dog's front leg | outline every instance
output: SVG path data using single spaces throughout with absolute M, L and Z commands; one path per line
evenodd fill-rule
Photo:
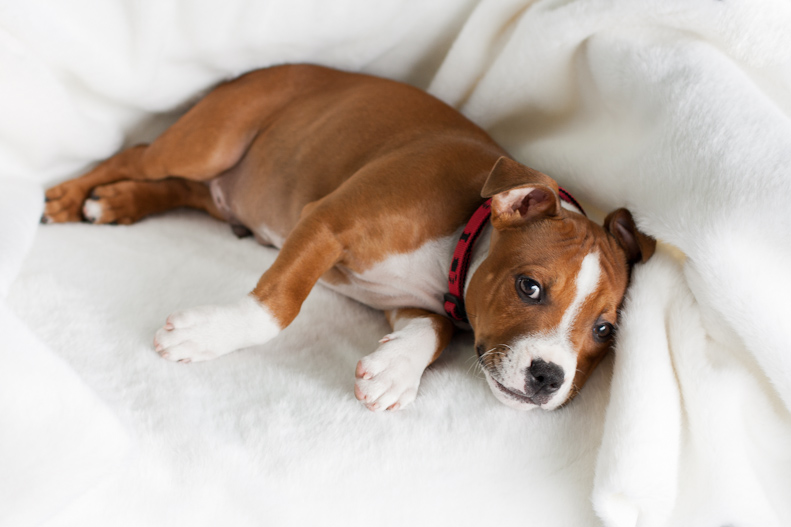
M 414 401 L 423 372 L 438 357 L 448 344 L 453 334 L 454 327 L 450 319 L 421 309 L 411 308 L 393 310 L 385 313 L 393 331 L 380 340 L 380 346 L 375 352 L 363 358 L 358 364 L 356 370 L 355 396 L 369 409 L 373 411 L 402 409 Z
M 261 278 L 255 289 L 248 295 L 233 304 L 204 306 L 175 313 L 169 316 L 165 325 L 155 334 L 154 347 L 162 357 L 173 361 L 186 362 L 209 360 L 239 349 L 265 343 L 274 337 L 293 321 L 306 297 L 321 275 L 337 263 L 344 250 L 329 224 L 316 217 L 309 217 L 300 221 L 286 240 L 274 264 Z

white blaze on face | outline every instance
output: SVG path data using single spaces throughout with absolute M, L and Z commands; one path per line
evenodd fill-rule
M 526 336 L 514 342 L 506 359 L 501 364 L 499 381 L 507 387 L 520 391 L 524 390 L 526 370 L 536 358 L 556 364 L 564 370 L 564 382 L 550 401 L 543 406 L 546 410 L 555 408 L 565 401 L 571 389 L 577 366 L 577 354 L 571 339 L 571 331 L 584 303 L 597 289 L 601 276 L 601 268 L 598 252 L 590 252 L 583 260 L 574 282 L 576 291 L 573 300 L 564 313 L 558 324 L 539 333 Z M 509 400 L 506 405 L 524 408 L 525 404 Z M 504 402 L 505 401 L 496 390 L 495 394 Z

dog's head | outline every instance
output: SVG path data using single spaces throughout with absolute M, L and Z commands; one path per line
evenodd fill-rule
M 497 398 L 508 406 L 526 410 L 538 407 L 549 410 L 560 407 L 575 395 L 613 344 L 620 308 L 629 279 L 631 266 L 647 260 L 655 251 L 655 240 L 637 229 L 629 211 L 620 208 L 607 216 L 602 227 L 581 214 L 562 208 L 557 183 L 549 177 L 509 159 L 501 158 L 493 168 L 483 188 L 482 196 L 492 198 L 491 221 L 493 228 L 488 255 L 472 276 L 465 297 L 467 313 L 475 334 L 476 351 L 490 387 Z

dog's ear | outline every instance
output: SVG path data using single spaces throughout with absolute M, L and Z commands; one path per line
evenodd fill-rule
M 491 221 L 494 228 L 501 229 L 518 226 L 536 218 L 554 216 L 561 210 L 557 183 L 548 176 L 505 157 L 500 157 L 492 169 L 483 187 L 481 194 L 484 198 L 492 198 Z
M 625 252 L 630 265 L 639 262 L 645 262 L 654 254 L 656 246 L 656 240 L 652 237 L 642 233 L 638 230 L 631 214 L 626 208 L 621 208 L 612 212 L 605 218 L 604 227 L 609 233 L 613 235 Z

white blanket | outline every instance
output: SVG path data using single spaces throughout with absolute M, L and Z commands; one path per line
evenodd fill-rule
M 0 526 L 135 525 L 477 525 L 503 522 L 558 526 L 791 526 L 791 280 L 786 269 L 791 258 L 791 147 L 791 4 L 779 1 L 485 0 L 203 2 L 94 0 L 0 3 L 0 422 Z M 621 206 L 630 207 L 642 228 L 664 242 L 656 257 L 635 271 L 615 355 L 600 367 L 572 405 L 552 413 L 519 413 L 498 404 L 476 371 L 470 336 L 460 336 L 425 375 L 414 407 L 395 414 L 371 414 L 352 398 L 354 365 L 387 330 L 382 315 L 317 286 L 296 322 L 271 343 L 205 363 L 182 365 L 160 360 L 150 347 L 154 331 L 174 308 L 229 300 L 248 290 L 277 253 L 232 236 L 225 225 L 196 213 L 183 212 L 152 218 L 130 227 L 56 225 L 36 229 L 42 188 L 76 174 L 124 145 L 151 138 L 216 82 L 256 67 L 299 60 L 388 76 L 426 88 L 480 123 L 518 159 L 555 177 L 596 214 Z

